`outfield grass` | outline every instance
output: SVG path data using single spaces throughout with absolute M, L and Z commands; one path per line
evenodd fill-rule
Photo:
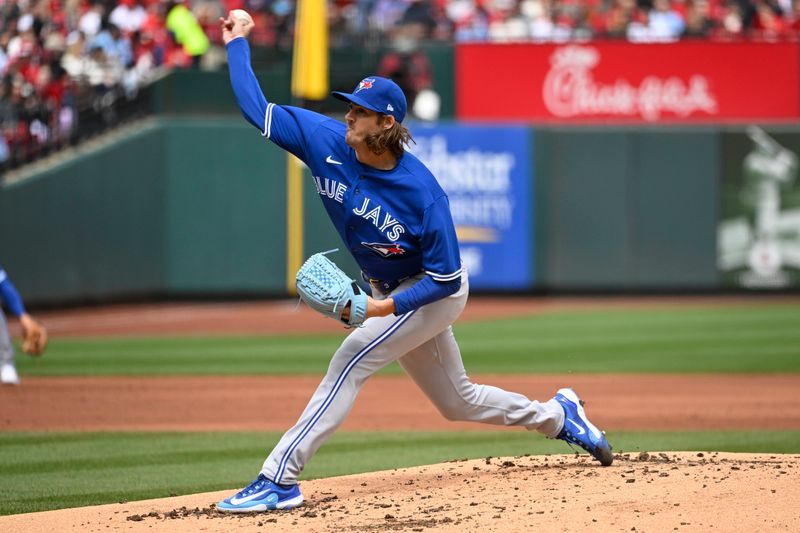
M 0 433 L 0 470 L 3 482 L 0 486 L 0 515 L 29 512 L 239 488 L 255 477 L 267 453 L 281 436 L 275 433 Z M 306 467 L 303 479 L 308 479 L 435 463 L 454 459 L 560 453 L 572 453 L 568 445 L 525 432 L 508 430 L 488 432 L 399 433 L 395 432 L 356 433 L 336 433 Z M 694 432 L 670 433 L 644 432 L 613 432 L 608 436 L 617 451 L 704 450 L 775 453 L 800 453 L 800 431 Z
M 456 324 L 455 329 L 469 373 L 643 372 L 673 373 L 694 372 L 731 373 L 774 372 L 800 372 L 800 307 L 780 304 L 770 306 L 761 302 L 752 306 L 712 307 L 704 309 L 651 309 L 559 312 L 519 318 Z M 97 339 L 54 339 L 46 357 L 39 359 L 19 357 L 19 370 L 25 375 L 204 375 L 321 374 L 326 369 L 330 356 L 341 341 L 343 335 L 317 335 L 252 337 Z M 398 365 L 392 365 L 383 372 L 400 372 Z

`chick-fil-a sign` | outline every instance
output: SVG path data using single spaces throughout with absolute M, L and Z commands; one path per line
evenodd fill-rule
M 561 122 L 729 122 L 759 120 L 792 120 L 800 117 L 799 53 L 797 43 L 703 43 L 640 44 L 599 42 L 586 44 L 547 45 L 537 44 L 460 44 L 456 51 L 457 113 L 459 119 L 511 120 Z

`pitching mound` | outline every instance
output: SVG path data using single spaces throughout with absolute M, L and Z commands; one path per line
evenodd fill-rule
M 229 491 L 4 517 L 0 517 L 0 530 L 33 532 L 74 531 L 264 531 L 330 532 L 425 531 L 588 531 L 799 531 L 800 519 L 796 511 L 800 506 L 800 456 L 737 454 L 709 452 L 649 453 L 618 455 L 614 465 L 605 469 L 583 456 L 530 456 L 457 461 L 444 464 L 309 481 L 301 484 L 307 502 L 296 510 L 246 515 L 226 515 L 216 512 L 212 504 L 233 492 Z

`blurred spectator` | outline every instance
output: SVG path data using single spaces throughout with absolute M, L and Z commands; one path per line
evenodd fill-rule
M 376 0 L 375 4 L 370 17 L 370 24 L 374 26 L 379 32 L 385 34 L 395 28 L 405 12 L 411 0 Z
M 691 0 L 688 6 L 686 17 L 686 23 L 683 34 L 684 38 L 706 38 L 710 36 L 714 27 L 714 23 L 711 19 L 710 4 L 708 0 Z
M 97 48 L 101 49 L 108 60 L 116 63 L 115 68 L 125 69 L 132 64 L 133 54 L 130 40 L 122 35 L 120 28 L 113 24 L 109 24 L 108 26 L 98 33 L 92 41 L 90 48 Z
M 431 38 L 438 24 L 434 14 L 434 8 L 432 0 L 411 0 L 400 19 L 398 25 L 403 28 L 406 37 L 417 40 L 426 40 Z
M 191 65 L 197 69 L 200 64 L 200 60 L 202 56 L 209 48 L 210 44 L 208 38 L 192 12 L 183 3 L 175 2 L 170 2 L 167 9 L 166 24 L 167 29 L 173 34 L 177 43 L 181 45 L 186 55 L 190 57 Z
M 413 37 L 417 34 L 418 28 L 411 26 L 404 26 L 402 31 L 396 32 L 391 49 L 382 56 L 377 72 L 379 76 L 391 79 L 400 86 L 406 97 L 409 109 L 413 111 L 414 101 L 420 91 L 431 88 L 433 80 L 433 75 L 430 61 L 426 53 L 418 48 L 418 40 Z
M 676 41 L 683 33 L 685 26 L 682 16 L 674 9 L 669 0 L 653 0 L 653 8 L 649 13 L 649 22 L 648 26 L 652 40 L 664 42 L 665 41 Z
M 497 42 L 511 42 L 528 41 L 532 37 L 531 32 L 531 21 L 522 11 L 519 3 L 515 2 L 510 4 L 494 4 L 498 9 L 494 18 L 494 21 L 490 23 L 489 30 L 490 40 Z M 548 38 L 552 30 L 552 24 L 548 15 L 547 22 L 549 24 L 548 33 Z
M 103 4 L 98 2 L 92 5 L 89 10 L 84 13 L 80 18 L 78 25 L 78 29 L 85 35 L 91 38 L 99 32 L 102 24 L 103 17 L 105 14 L 105 8 Z
M 483 3 L 479 3 L 474 0 L 451 0 L 447 5 L 445 12 L 450 20 L 453 22 L 454 32 L 454 40 L 457 42 L 484 41 L 488 40 L 490 15 Z
M 729 0 L 722 11 L 720 31 L 716 33 L 718 37 L 724 39 L 737 38 L 742 36 L 745 28 L 744 23 L 744 19 L 741 7 L 739 3 L 733 0 Z
M 628 27 L 633 20 L 634 6 L 632 2 L 618 0 L 611 6 L 606 15 L 600 36 L 610 39 L 625 39 L 628 35 Z
M 754 5 L 753 30 L 760 37 L 769 40 L 774 40 L 784 36 L 789 28 L 787 21 L 782 16 L 781 9 L 777 3 L 768 2 L 767 0 L 755 0 Z
M 544 42 L 552 40 L 555 32 L 554 15 L 551 2 L 539 0 L 525 0 L 520 5 L 520 10 L 528 22 L 531 40 Z
M 370 29 L 370 17 L 376 3 L 376 0 L 356 0 L 355 7 L 355 13 L 353 17 L 352 31 L 359 35 L 366 35 Z
M 633 12 L 634 15 L 630 21 L 626 21 L 626 36 L 629 41 L 636 43 L 641 43 L 652 42 L 656 40 L 654 36 L 650 23 L 650 12 L 647 10 L 637 10 Z
M 10 159 L 10 151 L 6 140 L 4 136 L 0 135 L 0 170 L 4 170 L 6 167 Z
M 70 77 L 79 81 L 83 73 L 85 57 L 84 53 L 85 41 L 84 34 L 80 31 L 73 31 L 68 36 L 66 42 L 67 47 L 61 59 L 61 67 L 68 73 Z
M 128 35 L 138 31 L 142 28 L 147 17 L 147 13 L 143 6 L 139 4 L 136 0 L 119 0 L 119 4 L 112 10 L 109 16 L 109 22 Z
M 11 99 L 11 87 L 10 80 L 3 80 L 0 84 L 0 170 L 11 163 L 11 150 L 13 147 L 13 141 L 16 135 L 18 116 L 16 106 Z
M 800 0 L 793 0 L 791 4 L 791 8 L 787 13 L 787 22 L 789 25 L 791 32 L 796 35 L 800 32 Z

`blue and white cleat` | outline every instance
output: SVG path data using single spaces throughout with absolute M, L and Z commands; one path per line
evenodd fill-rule
M 220 502 L 215 506 L 221 512 L 258 512 L 271 510 L 290 509 L 301 505 L 304 500 L 298 485 L 283 485 L 275 484 L 261 473 L 257 478 L 246 487 L 235 495 Z
M 604 466 L 612 465 L 613 459 L 612 448 L 601 431 L 589 421 L 583 407 L 584 403 L 571 388 L 561 388 L 553 398 L 562 405 L 565 413 L 564 426 L 556 438 L 579 446 L 588 452 Z

